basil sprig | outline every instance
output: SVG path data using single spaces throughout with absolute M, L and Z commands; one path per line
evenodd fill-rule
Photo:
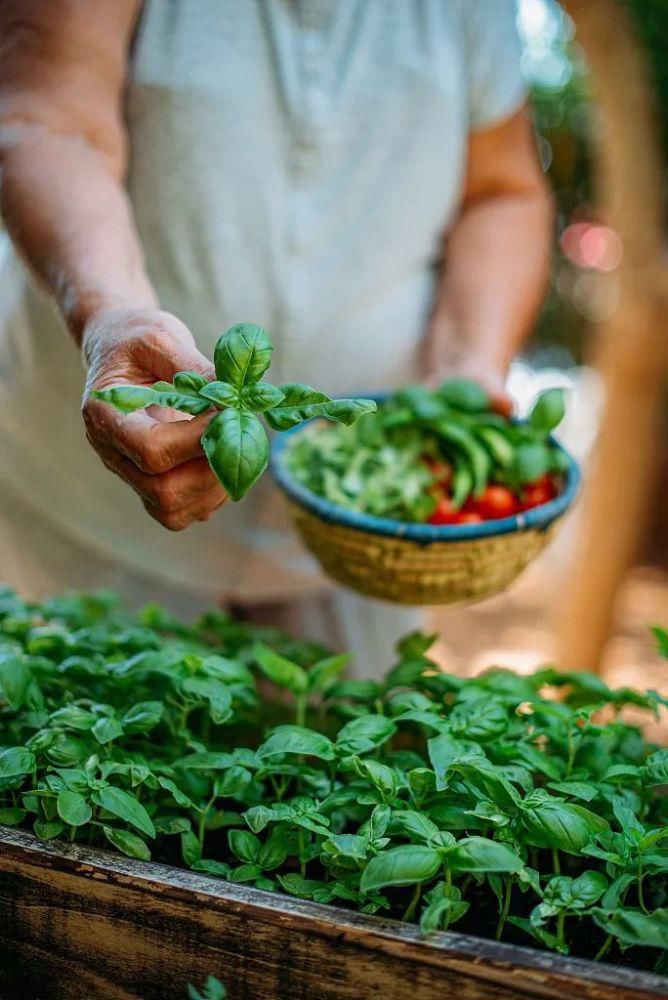
M 212 470 L 233 501 L 241 500 L 266 470 L 269 454 L 267 433 L 258 414 L 262 414 L 268 425 L 276 431 L 284 431 L 316 416 L 348 426 L 365 414 L 376 411 L 376 403 L 367 399 L 332 399 L 326 394 L 301 383 L 292 383 L 277 387 L 262 380 L 270 365 L 273 345 L 267 333 L 257 325 L 244 323 L 234 325 L 219 338 L 214 351 L 215 381 L 209 381 L 197 372 L 176 372 L 172 383 L 158 382 L 151 386 L 117 385 L 90 393 L 94 398 L 110 404 L 123 413 L 131 413 L 152 405 L 167 407 L 192 415 L 201 414 L 213 407 L 220 411 L 210 422 L 202 436 L 202 447 Z

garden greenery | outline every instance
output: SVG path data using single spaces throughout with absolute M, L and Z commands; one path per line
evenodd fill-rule
M 134 858 L 183 864 L 197 872 L 307 899 L 418 921 L 424 934 L 451 928 L 570 953 L 662 969 L 668 944 L 668 751 L 648 743 L 622 710 L 657 712 L 668 703 L 659 693 L 609 689 L 599 676 L 544 669 L 525 677 L 500 668 L 466 680 L 442 673 L 428 655 L 434 636 L 410 634 L 398 646 L 397 661 L 382 681 L 345 679 L 348 656 L 331 655 L 314 644 L 236 622 L 222 612 L 211 612 L 187 627 L 153 605 L 131 618 L 109 594 L 80 594 L 30 605 L 8 590 L 0 593 L 0 824 L 28 827 L 40 838 L 112 847 Z M 667 656 L 668 635 L 656 630 Z
M 194 416 L 214 408 L 219 411 L 209 423 L 202 436 L 202 446 L 210 466 L 232 500 L 240 500 L 262 475 L 268 465 L 269 447 L 267 435 L 258 414 L 262 414 L 271 428 L 282 432 L 316 416 L 349 425 L 364 414 L 375 411 L 375 402 L 364 399 L 333 399 L 305 384 L 293 383 L 277 387 L 262 380 L 270 365 L 273 346 L 266 332 L 258 326 L 246 323 L 235 325 L 219 338 L 214 350 L 214 363 L 217 380 L 210 381 L 195 371 L 176 372 L 172 383 L 158 382 L 151 386 L 118 385 L 94 391 L 90 395 L 127 414 L 151 406 L 167 407 Z

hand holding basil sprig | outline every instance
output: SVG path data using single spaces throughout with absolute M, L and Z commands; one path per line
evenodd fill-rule
M 209 380 L 198 371 L 179 371 L 173 377 L 172 382 L 158 381 L 151 386 L 119 385 L 92 391 L 91 396 L 127 414 L 152 406 L 166 407 L 196 417 L 214 408 L 219 410 L 208 423 L 201 437 L 201 444 L 212 471 L 232 500 L 239 501 L 262 475 L 268 465 L 269 447 L 267 434 L 260 418 L 261 413 L 272 430 L 283 431 L 313 417 L 321 417 L 350 426 L 362 415 L 376 410 L 374 401 L 363 399 L 332 399 L 326 394 L 301 383 L 290 383 L 278 387 L 262 380 L 270 365 L 273 346 L 265 330 L 253 324 L 236 324 L 220 337 L 214 351 L 215 380 Z

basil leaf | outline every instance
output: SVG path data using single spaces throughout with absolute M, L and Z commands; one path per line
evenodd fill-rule
M 26 810 L 18 807 L 7 806 L 9 807 L 0 808 L 0 825 L 13 826 L 17 825 L 23 822 L 27 814 Z
M 554 430 L 564 418 L 565 414 L 564 389 L 559 388 L 552 388 L 542 393 L 536 401 L 529 415 L 529 425 L 541 433 L 547 434 Z
M 65 790 L 59 793 L 57 801 L 57 808 L 58 814 L 63 821 L 67 824 L 75 827 L 84 825 L 89 822 L 92 817 L 92 809 L 82 794 L 78 792 Z
M 316 757 L 325 760 L 333 760 L 335 756 L 333 744 L 327 736 L 307 728 L 295 725 L 282 725 L 275 728 L 269 737 L 257 750 L 257 755 L 261 760 L 280 754 L 296 754 Z
M 241 399 L 242 405 L 256 412 L 263 412 L 279 405 L 284 401 L 284 394 L 279 388 L 274 386 L 269 383 L 260 382 L 245 388 L 242 393 Z
M 155 405 L 178 410 L 191 415 L 196 415 L 208 410 L 210 403 L 206 400 L 173 390 L 151 387 L 124 385 L 118 385 L 99 390 L 94 390 L 90 393 L 91 397 L 111 405 L 121 412 L 128 414 Z
M 259 643 L 253 647 L 253 655 L 256 662 L 265 676 L 278 686 L 287 688 L 296 694 L 305 692 L 308 687 L 308 674 L 303 668 L 275 652 L 267 646 Z
M 550 799 L 546 799 L 522 808 L 521 819 L 527 843 L 533 846 L 554 848 L 576 855 L 600 833 L 610 829 L 606 820 L 580 805 Z
M 35 768 L 35 757 L 33 753 L 21 747 L 11 747 L 4 750 L 0 751 L 0 779 L 14 779 L 31 773 Z
M 164 705 L 159 701 L 148 701 L 137 703 L 125 712 L 121 719 L 122 730 L 128 733 L 149 732 L 157 726 L 163 717 Z
M 550 463 L 550 449 L 545 445 L 536 442 L 535 444 L 520 444 L 516 450 L 514 471 L 518 481 L 521 485 L 534 483 L 549 471 Z
M 221 681 L 211 678 L 194 677 L 186 679 L 182 686 L 182 691 L 202 699 L 208 702 L 212 721 L 219 726 L 232 717 L 232 697 L 228 688 Z
M 35 820 L 33 827 L 36 836 L 43 841 L 47 841 L 59 837 L 65 828 L 65 825 L 59 821 L 53 821 Z
M 387 716 L 375 715 L 366 715 L 346 723 L 340 730 L 336 738 L 337 748 L 340 753 L 349 755 L 365 753 L 380 746 L 393 736 L 397 730 L 396 725 Z
M 266 332 L 260 327 L 253 324 L 245 323 L 232 326 L 219 338 L 214 351 L 214 362 L 217 379 L 228 382 L 239 390 L 248 385 L 258 382 L 270 366 L 273 346 Z
M 23 654 L 11 654 L 5 655 L 0 654 L 0 694 L 13 710 L 18 710 L 26 703 L 28 692 L 32 679 L 31 671 L 28 663 Z
M 155 837 L 155 829 L 152 821 L 143 805 L 133 796 L 124 790 L 113 786 L 109 786 L 93 792 L 93 801 L 107 812 L 130 824 L 140 831 L 151 837 Z
M 440 833 L 439 828 L 425 815 L 413 810 L 396 810 L 391 813 L 390 828 L 390 833 L 394 835 L 405 836 L 411 839 L 427 843 Z
M 229 382 L 217 381 L 213 381 L 204 386 L 200 391 L 200 395 L 221 408 L 240 406 L 240 394 L 238 389 Z
M 360 883 L 360 890 L 365 893 L 388 886 L 401 886 L 428 881 L 436 875 L 441 868 L 442 858 L 438 851 L 428 847 L 419 845 L 402 845 L 380 853 L 370 860 L 363 872 Z
M 118 719 L 114 717 L 101 717 L 92 728 L 92 733 L 100 744 L 104 745 L 109 743 L 123 734 L 123 728 Z
M 316 662 L 308 671 L 308 687 L 310 692 L 325 692 L 341 674 L 349 663 L 351 658 L 350 654 L 339 654 L 323 658 Z
M 262 844 L 258 837 L 249 831 L 239 830 L 230 830 L 228 834 L 228 840 L 230 848 L 235 857 L 243 862 L 252 863 L 256 862 L 262 848 Z
M 613 935 L 624 945 L 630 946 L 635 945 L 668 949 L 668 908 L 657 909 L 653 913 L 645 914 L 641 910 L 625 909 L 620 909 L 613 913 L 609 913 L 599 908 L 592 911 L 593 918 L 598 925 L 608 933 Z
M 126 855 L 132 858 L 148 861 L 152 858 L 150 850 L 144 841 L 134 833 L 127 831 L 104 826 L 103 831 L 107 839 L 113 846 Z
M 202 437 L 202 445 L 210 466 L 232 500 L 237 501 L 243 497 L 265 471 L 268 463 L 269 447 L 266 433 L 257 416 L 249 411 L 230 408 L 222 411 L 210 422 Z
M 447 854 L 448 863 L 453 872 L 499 872 L 518 873 L 524 866 L 523 861 L 515 852 L 505 845 L 484 837 L 472 836 L 457 842 L 456 846 Z
M 198 395 L 202 389 L 208 385 L 208 379 L 199 373 L 194 371 L 179 371 L 173 377 L 173 382 L 175 389 L 181 392 Z
M 362 399 L 347 399 L 333 400 L 324 393 L 319 392 L 306 385 L 294 383 L 279 386 L 284 395 L 282 403 L 267 410 L 265 416 L 270 426 L 277 431 L 284 431 L 314 417 L 323 417 L 331 421 L 350 425 L 363 415 L 376 411 L 376 404 L 372 400 Z

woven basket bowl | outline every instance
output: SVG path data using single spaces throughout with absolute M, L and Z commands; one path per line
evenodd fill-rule
M 277 437 L 272 448 L 272 470 L 277 483 L 286 496 L 293 521 L 305 545 L 316 558 L 327 575 L 342 584 L 365 595 L 404 605 L 441 605 L 480 599 L 504 590 L 544 548 L 553 536 L 557 522 L 574 500 L 580 481 L 579 467 L 569 454 L 564 489 L 554 500 L 515 516 L 477 524 L 436 526 L 396 521 L 351 511 L 314 494 L 294 479 L 286 464 L 286 454 L 297 434 L 318 433 L 318 422 L 300 426 Z

